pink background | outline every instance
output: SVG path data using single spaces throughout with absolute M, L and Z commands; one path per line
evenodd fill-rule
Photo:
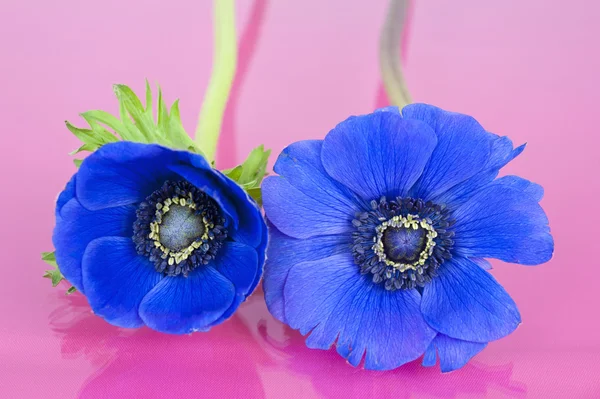
M 391 372 L 379 373 L 353 369 L 333 352 L 307 350 L 299 335 L 268 315 L 259 290 L 230 321 L 206 334 L 167 337 L 145 329 L 131 331 L 118 329 L 93 316 L 82 295 L 64 296 L 66 285 L 54 290 L 42 276 L 45 266 L 39 259 L 39 252 L 51 249 L 54 198 L 75 169 L 67 153 L 79 144 L 63 125 L 65 119 L 82 124 L 77 113 L 91 109 L 117 110 L 110 84 L 125 83 L 140 91 L 146 78 L 162 85 L 169 101 L 180 98 L 184 124 L 192 132 L 210 71 L 212 46 L 210 1 L 152 0 L 0 0 L 0 112 L 2 116 L 0 183 L 2 285 L 0 289 L 0 398 L 240 396 L 262 398 L 384 396 L 424 398 L 467 397 L 600 398 L 599 261 L 594 252 L 598 245 L 599 139 L 598 131 L 600 7 L 598 1 L 418 1 L 413 3 L 406 63 L 407 82 L 415 99 L 474 115 L 488 129 L 529 145 L 526 151 L 506 169 L 540 183 L 547 189 L 543 205 L 549 216 L 556 243 L 556 257 L 546 265 L 530 268 L 496 263 L 493 273 L 518 303 L 524 322 L 509 338 L 493 343 L 462 370 L 446 375 L 413 363 Z M 261 142 L 279 152 L 285 144 L 298 139 L 320 138 L 349 114 L 368 112 L 385 101 L 380 97 L 377 58 L 377 42 L 386 1 L 309 0 L 295 1 L 238 0 L 238 20 L 243 65 L 226 118 L 220 157 L 221 166 L 230 166 Z

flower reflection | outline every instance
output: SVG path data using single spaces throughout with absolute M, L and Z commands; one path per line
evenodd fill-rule
M 211 396 L 234 398 L 264 398 L 287 394 L 287 398 L 302 397 L 346 398 L 358 396 L 407 398 L 414 397 L 454 398 L 498 393 L 513 397 L 525 397 L 527 390 L 524 384 L 514 380 L 512 363 L 491 367 L 476 360 L 460 370 L 447 374 L 441 374 L 434 368 L 424 368 L 416 361 L 392 371 L 382 372 L 356 369 L 348 365 L 333 351 L 312 351 L 304 345 L 302 336 L 276 320 L 269 314 L 260 290 L 243 305 L 231 320 L 205 334 L 186 336 L 170 336 L 157 333 L 145 328 L 138 330 L 125 330 L 112 326 L 93 316 L 84 297 L 78 294 L 68 296 L 56 295 L 60 305 L 50 316 L 50 327 L 61 339 L 61 349 L 65 360 L 83 357 L 97 369 L 85 382 L 80 390 L 80 398 L 133 397 L 157 398 L 170 397 L 196 397 L 202 393 Z
M 475 361 L 468 364 L 461 369 L 447 374 L 441 374 L 437 368 L 433 367 L 426 368 L 421 366 L 420 359 L 394 370 L 383 372 L 353 368 L 337 355 L 335 350 L 323 351 L 314 351 L 305 346 L 303 337 L 296 331 L 278 322 L 267 314 L 266 305 L 261 302 L 264 317 L 255 319 L 249 329 L 256 328 L 258 334 L 265 343 L 266 349 L 274 359 L 276 367 L 299 376 L 308 376 L 317 394 L 326 398 L 344 398 L 357 396 L 406 398 L 421 397 L 452 398 L 472 395 L 476 397 L 498 392 L 513 397 L 526 397 L 527 389 L 526 384 L 514 380 L 512 362 L 494 367 Z M 249 313 L 244 313 L 240 317 L 247 318 Z M 255 303 L 248 306 L 259 306 Z
M 275 352 L 283 353 L 288 356 L 282 360 L 293 372 L 309 376 L 316 391 L 322 396 L 328 398 L 341 398 L 367 394 L 371 397 L 413 398 L 418 397 L 453 398 L 466 396 L 481 397 L 496 392 L 500 392 L 511 397 L 526 397 L 527 389 L 524 384 L 513 380 L 513 363 L 493 367 L 476 361 L 468 364 L 461 369 L 447 374 L 442 374 L 435 368 L 421 367 L 419 359 L 394 370 L 384 372 L 356 369 L 346 364 L 344 360 L 339 358 L 333 350 L 324 352 L 307 349 L 303 342 L 303 338 L 295 331 L 288 329 L 290 337 L 286 342 L 273 342 L 263 325 L 261 332 L 265 340 L 270 341 Z
M 76 294 L 63 299 L 61 306 L 50 315 L 50 325 L 54 332 L 61 336 L 61 347 L 63 355 L 67 359 L 83 356 L 98 369 L 82 386 L 78 395 L 82 398 L 131 397 L 157 398 L 184 397 L 198 397 L 200 393 L 210 396 L 228 397 L 265 398 L 262 382 L 257 371 L 257 366 L 268 364 L 269 359 L 242 322 L 235 316 L 229 321 L 205 334 L 174 336 L 157 333 L 146 328 L 129 331 L 112 326 L 93 316 L 83 296 Z

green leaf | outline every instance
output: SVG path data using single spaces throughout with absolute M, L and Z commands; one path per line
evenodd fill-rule
M 54 251 L 52 252 L 42 252 L 42 260 L 48 264 L 52 266 L 57 267 L 56 259 L 55 257 L 55 253 Z
M 179 100 L 175 100 L 171 107 L 169 119 L 168 130 L 168 137 L 174 146 L 178 148 L 184 148 L 192 151 L 197 153 L 201 153 L 195 146 L 193 142 L 189 136 L 185 131 L 181 121 L 179 107 Z
M 119 100 L 119 113 L 123 124 L 125 128 L 125 130 L 118 132 L 123 140 L 145 143 L 148 142 L 144 136 L 135 125 L 132 121 L 128 113 L 124 102 Z
M 149 115 L 152 120 L 153 105 L 152 92 L 148 81 L 146 78 L 146 105 L 145 110 L 148 115 L 149 113 Z
M 262 192 L 260 187 L 255 187 L 247 190 L 248 195 L 254 199 L 261 208 L 262 206 Z
M 67 128 L 77 137 L 83 142 L 90 145 L 95 145 L 100 146 L 112 142 L 118 141 L 118 139 L 111 133 L 96 123 L 90 123 L 91 130 L 87 129 L 81 129 L 77 128 L 72 125 L 67 121 L 65 121 Z
M 74 154 L 84 151 L 94 151 L 106 143 L 122 140 L 145 143 L 154 143 L 169 147 L 193 152 L 203 155 L 183 127 L 180 116 L 178 99 L 171 105 L 170 110 L 165 102 L 161 88 L 158 86 L 157 114 L 155 122 L 153 104 L 153 94 L 148 80 L 145 81 L 145 107 L 139 98 L 128 86 L 119 84 L 112 86 L 119 103 L 119 113 L 120 119 L 104 111 L 96 110 L 84 112 L 81 115 L 89 125 L 89 129 L 78 128 L 67 122 L 67 126 L 84 144 L 71 154 Z
M 108 127 L 121 136 L 124 131 L 127 135 L 127 129 L 124 124 L 124 123 L 114 116 L 106 112 L 98 110 L 93 110 L 82 113 L 81 116 L 91 125 L 95 123 L 101 123 Z
M 100 144 L 96 137 L 95 138 L 92 130 L 76 128 L 67 121 L 65 123 L 69 131 L 70 131 L 80 140 L 85 144 L 86 144 L 95 150 L 95 149 L 99 148 Z
M 239 165 L 234 168 L 221 171 L 225 174 L 225 175 L 237 183 L 262 207 L 262 196 L 260 188 L 261 183 L 266 173 L 266 169 L 271 151 L 269 150 L 264 151 L 264 146 L 260 145 L 251 152 L 243 164 Z
M 97 148 L 96 146 L 88 144 L 84 144 L 75 150 L 68 154 L 70 155 L 74 155 L 81 152 L 86 151 L 92 152 L 96 150 Z
M 84 161 L 80 159 L 74 159 L 73 162 L 78 169 L 80 167 L 82 162 Z
M 224 170 L 221 172 L 231 179 L 237 182 L 240 178 L 241 177 L 243 168 L 241 164 L 235 167 L 235 168 Z
M 64 279 L 61 273 L 58 269 L 53 269 L 51 270 L 47 270 L 43 276 L 45 278 L 49 278 L 51 281 L 53 287 L 55 287 Z
M 53 287 L 56 287 L 61 281 L 65 279 L 60 271 L 56 262 L 55 252 L 42 252 L 42 260 L 53 267 L 49 270 L 46 270 L 44 276 L 42 277 L 50 279 Z M 75 287 L 70 287 L 66 292 L 67 295 L 77 291 Z
M 129 115 L 134 121 L 136 126 L 148 142 L 157 142 L 153 139 L 157 134 L 157 130 L 151 115 L 148 115 L 139 99 L 131 89 L 124 85 L 117 84 L 113 87 L 119 101 L 122 104 Z
M 158 125 L 161 130 L 165 132 L 169 132 L 169 119 L 168 110 L 163 98 L 162 93 L 160 86 L 158 88 L 158 100 L 157 121 Z
M 251 152 L 248 157 L 242 165 L 242 171 L 241 175 L 237 181 L 241 185 L 249 187 L 259 187 L 266 173 L 266 169 L 271 150 L 264 150 L 264 146 L 260 145 Z
M 54 252 L 42 252 L 42 260 L 48 264 L 52 266 L 52 269 L 45 271 L 44 278 L 48 278 L 51 280 L 53 287 L 56 287 L 64 278 L 60 271 L 58 269 Z

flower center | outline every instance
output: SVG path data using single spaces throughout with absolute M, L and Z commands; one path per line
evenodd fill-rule
M 151 194 L 138 206 L 133 238 L 137 252 L 148 257 L 154 264 L 157 271 L 172 276 L 182 274 L 186 276 L 192 270 L 199 266 L 206 264 L 213 259 L 227 236 L 227 232 L 224 226 L 225 219 L 221 215 L 220 210 L 214 200 L 188 182 L 184 181 L 174 182 L 166 181 L 162 187 Z
M 400 263 L 408 263 L 416 261 L 425 248 L 426 240 L 426 233 L 424 229 L 420 228 L 416 229 L 400 227 L 398 228 L 387 228 L 382 235 L 382 241 L 384 253 L 387 259 L 393 262 Z
M 203 223 L 201 215 L 197 214 L 195 210 L 188 206 L 172 205 L 169 210 L 164 212 L 160 228 L 157 228 L 159 238 L 159 242 L 166 248 L 173 252 L 180 251 L 188 247 L 199 238 L 202 237 L 208 226 Z M 160 226 L 155 221 L 157 227 Z
M 387 290 L 408 289 L 424 286 L 436 275 L 436 271 L 445 260 L 452 257 L 450 250 L 453 245 L 451 237 L 455 234 L 447 229 L 453 224 L 446 209 L 433 203 L 411 198 L 398 198 L 388 202 L 384 196 L 379 201 L 371 201 L 371 210 L 358 213 L 352 223 L 356 229 L 353 234 L 354 243 L 352 250 L 356 264 L 359 265 L 363 274 L 371 274 L 374 283 L 383 283 Z
M 426 220 L 420 220 L 419 215 L 408 214 L 406 217 L 401 215 L 395 216 L 385 221 L 376 227 L 376 241 L 372 248 L 380 261 L 403 272 L 409 269 L 417 270 L 419 265 L 424 265 L 426 261 L 433 251 L 435 244 L 434 238 L 438 236 L 435 230 Z

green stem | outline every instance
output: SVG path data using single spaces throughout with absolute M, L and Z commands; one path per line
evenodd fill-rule
M 380 41 L 380 65 L 383 82 L 386 92 L 391 103 L 401 108 L 406 105 L 411 103 L 411 97 L 405 83 L 400 60 L 402 37 L 407 11 L 407 0 L 391 0 L 384 25 L 381 32 Z
M 214 52 L 212 73 L 201 109 L 195 136 L 195 142 L 201 148 L 209 162 L 214 162 L 218 138 L 220 133 L 224 111 L 231 89 L 236 69 L 237 55 L 237 44 L 235 26 L 235 13 L 234 0 L 214 0 Z

